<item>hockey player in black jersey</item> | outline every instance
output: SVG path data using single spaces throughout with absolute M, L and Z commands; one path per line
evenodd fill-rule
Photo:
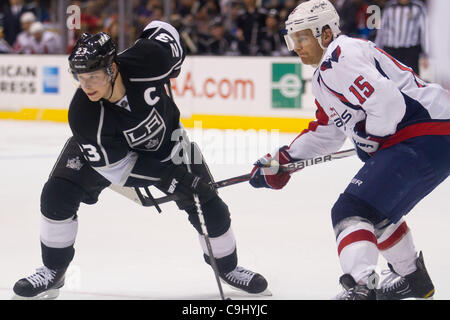
M 64 284 L 65 271 L 74 257 L 74 247 L 78 223 L 77 213 L 80 203 L 93 204 L 97 202 L 100 192 L 111 184 L 128 187 L 136 187 L 153 185 L 167 194 L 174 193 L 178 195 L 177 206 L 188 213 L 188 219 L 201 236 L 201 231 L 199 219 L 193 199 L 193 193 L 199 197 L 218 271 L 221 279 L 233 287 L 249 293 L 263 293 L 267 288 L 267 282 L 263 276 L 239 266 L 228 207 L 209 185 L 210 177 L 205 163 L 193 164 L 191 174 L 185 164 L 172 161 L 182 150 L 179 142 L 171 137 L 181 130 L 179 110 L 172 99 L 166 93 L 165 84 L 180 73 L 185 54 L 178 32 L 169 24 L 154 20 L 144 30 L 133 46 L 118 55 L 109 35 L 100 33 L 94 35 L 82 34 L 69 57 L 70 70 L 80 84 L 69 107 L 69 124 L 73 134 L 64 147 L 42 191 L 41 198 L 41 227 L 40 231 L 43 266 L 32 275 L 16 282 L 14 289 L 15 297 L 36 299 L 55 298 Z M 199 236 L 206 263 L 211 263 L 204 237 Z

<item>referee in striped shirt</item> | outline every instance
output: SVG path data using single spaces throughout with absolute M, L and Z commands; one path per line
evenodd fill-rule
M 412 68 L 418 75 L 419 71 L 419 60 L 422 55 L 423 67 L 428 68 L 428 54 L 429 50 L 428 37 L 427 14 L 425 6 L 423 2 L 418 0 L 392 0 L 387 3 L 383 11 L 380 28 L 377 32 L 377 36 L 375 41 L 377 45 L 404 64 Z

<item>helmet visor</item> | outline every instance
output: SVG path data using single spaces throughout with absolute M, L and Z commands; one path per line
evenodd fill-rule
M 300 49 L 307 46 L 311 45 L 315 39 L 312 34 L 308 34 L 305 29 L 301 31 L 299 31 L 285 35 L 284 37 L 287 45 L 288 50 L 292 51 L 296 49 Z
M 76 74 L 76 75 L 75 79 L 79 82 L 82 88 L 94 88 L 104 86 L 108 83 L 109 78 L 107 74 L 106 74 L 104 70 L 97 70 L 97 71 L 86 73 Z

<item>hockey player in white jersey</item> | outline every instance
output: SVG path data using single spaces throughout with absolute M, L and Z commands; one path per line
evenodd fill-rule
M 252 171 L 251 185 L 257 188 L 262 187 L 281 189 L 290 179 L 289 173 L 279 172 L 275 174 L 266 164 L 273 164 L 273 159 L 283 164 L 296 160 L 310 158 L 339 150 L 347 138 L 352 140 L 364 165 L 357 173 L 331 209 L 332 222 L 336 237 L 338 257 L 344 274 L 339 279 L 345 291 L 337 298 L 344 299 L 376 299 L 431 298 L 434 294 L 434 287 L 425 267 L 422 253 L 416 251 L 410 231 L 403 217 L 423 198 L 448 177 L 450 170 L 450 93 L 438 85 L 423 82 L 409 67 L 402 64 L 378 48 L 371 42 L 340 35 L 338 14 L 329 0 L 313 0 L 299 4 L 286 20 L 287 33 L 285 37 L 288 48 L 295 51 L 305 65 L 313 65 L 316 69 L 311 82 L 317 108 L 315 120 L 289 146 L 285 146 L 257 161 Z M 379 278 L 375 271 L 379 252 L 387 259 L 391 274 L 378 286 Z

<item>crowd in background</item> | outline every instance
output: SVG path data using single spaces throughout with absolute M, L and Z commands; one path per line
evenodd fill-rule
M 170 21 L 179 31 L 186 45 L 188 54 L 205 55 L 239 55 L 286 56 L 291 54 L 287 50 L 281 33 L 288 15 L 302 1 L 296 0 L 173 0 Z M 55 27 L 50 14 L 52 5 L 57 1 L 0 0 L 0 52 L 9 53 L 54 53 L 69 52 L 78 36 L 83 32 L 95 33 L 101 31 L 107 32 L 117 41 L 119 29 L 117 1 L 97 0 L 73 1 L 69 2 L 81 7 L 81 29 L 76 30 L 69 35 L 69 46 L 63 50 L 59 32 Z M 384 0 L 330 0 L 335 6 L 341 17 L 341 29 L 343 34 L 371 40 L 375 40 L 377 29 L 368 28 L 366 21 L 368 19 L 367 6 L 374 4 L 383 9 L 388 1 Z M 167 20 L 164 14 L 164 0 L 130 0 L 133 20 L 126 26 L 131 45 L 145 25 L 154 20 Z

